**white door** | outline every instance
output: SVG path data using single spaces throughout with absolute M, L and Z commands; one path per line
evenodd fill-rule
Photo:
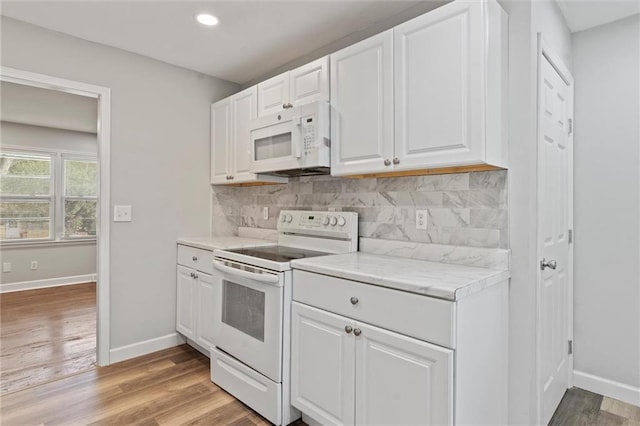
M 232 165 L 229 159 L 230 155 L 232 132 L 231 122 L 232 116 L 230 97 L 215 103 L 211 107 L 211 184 L 229 183 L 227 177 L 233 174 L 229 167 Z
M 290 78 L 290 102 L 293 106 L 297 106 L 308 103 L 321 100 L 329 101 L 329 57 L 327 56 L 304 65 L 289 72 Z
M 393 152 L 393 30 L 389 30 L 337 52 L 331 55 L 331 79 L 330 83 L 331 111 L 331 175 L 343 175 L 391 171 Z
M 195 330 L 195 319 L 193 302 L 195 297 L 194 278 L 195 271 L 191 269 L 178 265 L 177 268 L 177 301 L 176 324 L 176 330 L 186 337 L 193 339 Z
M 197 321 L 196 332 L 197 330 L 196 342 L 201 346 L 208 351 L 215 346 L 214 341 L 214 321 L 216 294 L 213 286 L 212 275 L 196 272 L 197 277 L 196 282 L 196 290 L 195 292 L 197 296 L 194 302 L 197 306 Z
M 357 322 L 354 328 L 356 345 L 356 423 L 362 425 L 453 425 L 453 351 L 392 332 Z
M 250 128 L 250 120 L 256 118 L 257 114 L 257 87 L 253 86 L 235 95 L 231 98 L 232 118 L 232 138 L 234 147 L 232 157 L 232 161 L 234 165 L 232 174 L 233 176 L 233 183 L 238 183 L 256 180 L 256 175 L 250 172 L 251 149 Z
M 482 158 L 484 107 L 483 99 L 484 81 L 484 59 L 482 15 L 483 2 L 452 2 L 394 28 L 395 122 L 395 170 L 410 169 L 477 163 Z
M 292 405 L 324 425 L 354 425 L 354 347 L 353 332 L 347 333 L 344 327 L 353 327 L 352 320 L 301 304 L 293 301 L 291 332 L 291 397 Z
M 548 423 L 569 385 L 570 363 L 568 344 L 570 337 L 570 319 L 571 263 L 569 233 L 571 226 L 571 209 L 572 141 L 569 120 L 572 116 L 572 85 L 566 83 L 544 55 L 540 63 L 538 158 L 538 243 L 541 263 L 540 268 L 538 299 L 540 360 L 542 424 Z
M 289 103 L 289 71 L 257 84 L 258 96 L 258 116 L 261 117 L 275 113 L 283 110 L 283 105 Z

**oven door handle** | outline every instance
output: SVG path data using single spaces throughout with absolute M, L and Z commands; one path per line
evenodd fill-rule
M 213 259 L 213 264 L 215 268 L 230 275 L 233 275 L 257 281 L 265 283 L 273 284 L 277 284 L 279 281 L 279 276 L 275 274 L 258 274 L 227 266 L 220 262 Z

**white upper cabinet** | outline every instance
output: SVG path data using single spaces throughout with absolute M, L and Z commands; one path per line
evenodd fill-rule
M 230 97 L 224 99 L 212 105 L 211 112 L 211 184 L 236 184 L 254 182 L 287 182 L 286 178 L 263 175 L 249 172 L 250 160 L 250 120 L 257 118 L 257 87 L 253 86 Z
M 331 105 L 332 174 L 339 175 L 387 171 L 388 167 L 385 163 L 393 154 L 393 30 L 388 30 L 331 55 Z
M 258 84 L 258 117 L 266 116 L 290 107 L 297 106 L 319 100 L 329 100 L 329 57 L 323 57 L 300 67 L 276 76 Z
M 391 53 L 379 57 L 378 68 L 393 67 L 393 112 L 386 111 L 378 117 L 370 113 L 367 125 L 352 109 L 362 109 L 361 114 L 374 108 L 381 109 L 387 104 L 372 98 L 376 95 L 362 95 L 363 88 L 336 74 L 334 62 L 340 60 L 359 44 L 332 55 L 332 103 L 334 114 L 340 121 L 332 143 L 333 155 L 332 174 L 341 175 L 480 165 L 507 167 L 506 148 L 507 21 L 506 15 L 495 0 L 485 0 L 472 2 L 456 0 L 394 28 Z M 383 138 L 385 149 L 378 149 L 376 135 L 367 126 L 381 126 L 380 116 L 388 119 L 390 113 L 393 124 L 392 136 Z M 345 104 L 344 99 L 362 99 L 358 105 Z M 372 76 L 364 72 L 364 78 L 368 80 Z M 351 159 L 360 156 L 360 162 Z

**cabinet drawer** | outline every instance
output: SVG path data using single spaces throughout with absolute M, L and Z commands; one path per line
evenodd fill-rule
M 213 270 L 213 252 L 183 245 L 178 245 L 178 250 L 177 263 L 184 266 L 195 269 L 208 274 L 212 274 Z
M 455 303 L 438 299 L 328 276 L 299 270 L 293 270 L 293 299 L 297 301 L 406 335 L 447 347 L 455 349 Z M 357 303 L 352 303 L 352 298 L 357 298 Z

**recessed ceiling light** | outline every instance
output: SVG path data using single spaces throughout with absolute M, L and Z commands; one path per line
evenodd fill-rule
M 196 20 L 201 24 L 209 26 L 213 26 L 217 25 L 219 21 L 218 18 L 210 14 L 203 13 L 196 15 Z

